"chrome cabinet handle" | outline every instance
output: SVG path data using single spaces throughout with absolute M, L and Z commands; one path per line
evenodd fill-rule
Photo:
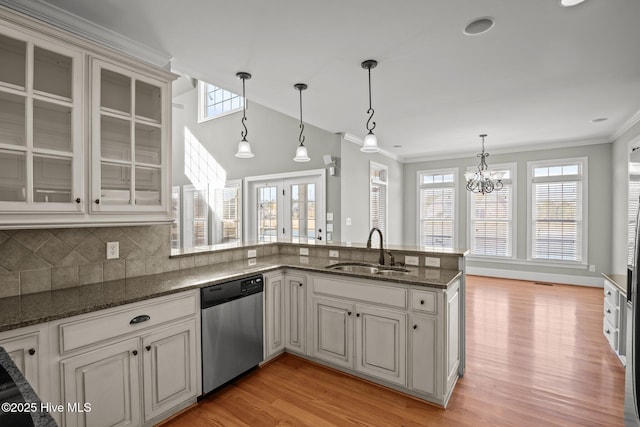
M 137 324 L 150 320 L 150 316 L 148 315 L 141 315 L 134 317 L 129 323 L 132 325 Z

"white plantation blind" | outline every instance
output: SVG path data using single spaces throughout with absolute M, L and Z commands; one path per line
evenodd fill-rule
M 207 199 L 207 189 L 200 190 L 190 186 L 183 186 L 183 203 L 184 247 L 192 247 L 208 245 L 208 221 L 209 207 Z
M 387 214 L 388 194 L 387 196 L 388 186 L 387 176 L 388 168 L 384 165 L 371 162 L 370 165 L 370 228 L 376 227 L 381 230 L 384 236 L 386 236 Z M 379 237 L 376 232 L 372 237 L 372 245 L 377 246 L 379 243 Z
M 455 220 L 455 201 L 456 195 L 455 178 L 457 171 L 452 170 L 444 171 L 426 171 L 418 173 L 419 185 L 419 244 L 423 246 L 443 248 L 453 248 L 454 244 Z
M 470 232 L 471 254 L 484 256 L 507 257 L 513 257 L 513 217 L 514 186 L 511 178 L 515 172 L 515 165 L 511 168 L 490 168 L 494 171 L 503 173 L 503 188 L 487 194 L 470 193 Z
M 628 194 L 629 197 L 628 202 L 628 258 L 627 264 L 630 265 L 634 264 L 633 257 L 636 228 L 636 218 L 639 206 L 640 190 L 640 164 L 636 163 L 630 165 L 630 172 Z
M 586 159 L 576 161 L 546 165 L 538 163 L 532 165 L 532 188 L 531 255 L 532 259 L 556 261 L 572 261 L 579 262 L 583 261 L 584 212 L 583 208 L 584 170 Z

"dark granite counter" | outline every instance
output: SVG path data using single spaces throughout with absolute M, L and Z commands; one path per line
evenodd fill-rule
M 42 411 L 42 403 L 34 391 L 4 349 L 0 346 L 0 402 L 3 406 L 0 410 L 0 426 L 23 427 L 56 427 L 57 425 L 53 419 L 46 411 Z
M 463 273 L 457 270 L 409 267 L 410 273 L 402 276 L 388 277 L 367 273 L 352 273 L 326 269 L 326 266 L 337 261 L 324 258 L 307 257 L 287 255 L 275 255 L 254 259 L 237 261 L 126 279 L 103 282 L 78 287 L 5 298 L 0 298 L 0 332 L 108 308 L 201 287 L 257 273 L 264 273 L 282 268 L 295 269 L 310 272 L 319 272 L 345 276 L 444 289 Z
M 610 282 L 626 297 L 627 291 L 627 276 L 622 274 L 608 274 L 602 273 L 602 276 Z

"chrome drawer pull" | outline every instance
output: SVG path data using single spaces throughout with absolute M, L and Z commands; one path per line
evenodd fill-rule
M 150 316 L 148 315 L 141 315 L 134 317 L 129 323 L 132 325 L 137 324 L 150 320 Z

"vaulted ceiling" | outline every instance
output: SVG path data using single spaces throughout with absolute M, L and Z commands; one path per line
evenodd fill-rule
M 359 64 L 370 57 L 380 63 L 371 73 L 377 137 L 383 149 L 405 160 L 478 152 L 480 133 L 488 133 L 487 149 L 492 152 L 611 141 L 639 117 L 640 105 L 640 0 L 588 0 L 574 7 L 562 7 L 557 0 L 321 0 L 177 0 L 45 0 L 51 4 L 172 57 L 172 69 L 239 93 L 242 83 L 235 77 L 236 71 L 249 71 L 254 77 L 247 82 L 247 98 L 293 117 L 298 117 L 298 94 L 292 84 L 302 81 L 310 86 L 304 95 L 306 122 L 327 130 L 364 136 L 367 116 L 367 74 Z M 496 23 L 489 32 L 474 36 L 464 35 L 463 28 L 477 17 L 492 17 Z M 591 122 L 602 117 L 607 121 Z

